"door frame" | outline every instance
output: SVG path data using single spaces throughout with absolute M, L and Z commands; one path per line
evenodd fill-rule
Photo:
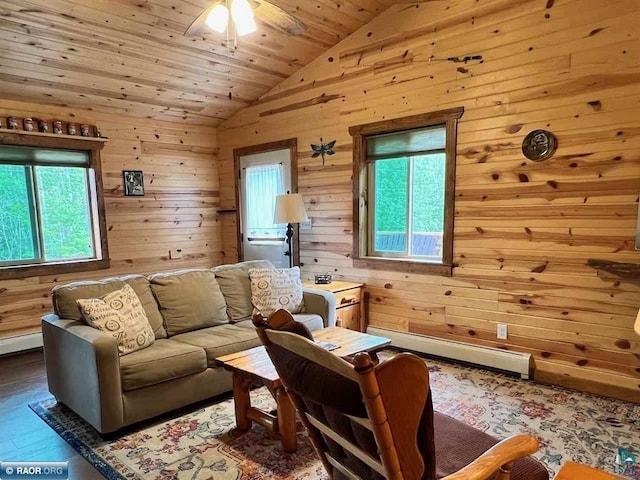
M 243 242 L 241 227 L 241 217 L 242 211 L 240 199 L 240 185 L 241 175 L 240 158 L 249 155 L 257 154 L 280 150 L 289 150 L 291 166 L 291 193 L 298 193 L 298 168 L 297 145 L 297 138 L 290 138 L 288 139 L 233 149 L 234 163 L 235 183 L 236 223 L 236 239 L 237 245 L 238 261 L 244 261 Z M 294 266 L 300 265 L 299 224 L 293 224 L 294 234 L 292 248 L 293 262 Z

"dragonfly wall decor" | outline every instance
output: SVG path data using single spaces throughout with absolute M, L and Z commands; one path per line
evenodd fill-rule
M 323 139 L 321 136 L 320 141 L 320 145 L 310 144 L 313 151 L 312 158 L 316 158 L 321 155 L 322 159 L 322 164 L 324 167 L 325 161 L 325 155 L 333 155 L 336 153 L 333 149 L 335 145 L 336 140 L 331 141 L 326 144 L 323 143 Z

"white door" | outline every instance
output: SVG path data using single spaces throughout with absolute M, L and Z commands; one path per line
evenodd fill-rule
M 240 230 L 242 243 L 243 261 L 262 259 L 270 260 L 277 268 L 285 268 L 289 266 L 289 260 L 285 254 L 287 247 L 285 239 L 286 225 L 274 225 L 275 197 L 291 191 L 291 153 L 289 148 L 254 154 L 239 157 L 240 177 L 239 194 L 240 210 Z

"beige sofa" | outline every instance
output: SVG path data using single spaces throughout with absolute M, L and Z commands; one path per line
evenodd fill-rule
M 58 401 L 68 406 L 101 433 L 108 433 L 140 421 L 231 390 L 231 374 L 215 365 L 215 357 L 258 346 L 260 342 L 250 319 L 252 310 L 248 269 L 253 268 L 273 268 L 269 262 L 253 261 L 204 269 L 162 273 L 146 277 L 137 275 L 93 281 L 78 282 L 54 288 L 52 295 L 54 314 L 43 316 L 42 325 L 46 366 L 49 389 Z M 132 287 L 140 299 L 156 337 L 155 343 L 148 347 L 120 357 L 115 338 L 85 324 L 75 302 L 81 298 L 96 298 L 123 287 L 126 282 Z M 296 318 L 313 330 L 335 325 L 335 296 L 322 290 L 304 289 L 305 314 L 296 314 Z

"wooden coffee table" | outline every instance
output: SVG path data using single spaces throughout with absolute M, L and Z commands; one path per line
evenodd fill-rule
M 591 467 L 573 462 L 567 461 L 558 473 L 554 480 L 624 480 L 624 478 L 610 473 L 595 469 Z
M 262 425 L 280 439 L 286 452 L 295 452 L 297 447 L 295 410 L 263 345 L 248 350 L 216 358 L 216 363 L 232 373 L 233 392 L 237 430 L 243 432 L 249 431 L 253 422 Z M 348 357 L 361 352 L 369 352 L 376 359 L 376 352 L 391 343 L 390 339 L 366 334 L 338 327 L 330 327 L 313 332 L 314 339 L 331 343 L 341 346 L 331 352 L 340 357 Z M 268 388 L 276 401 L 277 413 L 276 415 L 251 406 L 249 391 L 253 385 L 264 386 Z

